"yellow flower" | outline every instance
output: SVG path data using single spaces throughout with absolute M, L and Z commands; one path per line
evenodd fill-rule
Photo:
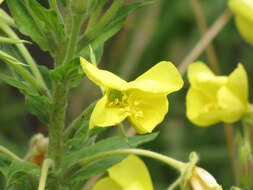
M 197 167 L 196 166 L 193 170 L 192 176 L 191 176 L 190 180 L 190 184 L 193 190 L 222 190 L 222 188 L 216 181 L 214 177 L 205 170 L 201 168 Z
M 234 14 L 235 16 L 236 24 L 241 34 L 244 38 L 247 41 L 251 44 L 253 44 L 253 0 L 230 0 L 229 2 L 229 6 L 231 10 Z
M 151 179 L 147 168 L 144 163 L 141 159 L 134 155 L 130 155 L 125 159 L 121 162 L 108 169 L 109 177 L 106 177 L 98 181 L 95 185 L 92 190 L 153 190 L 153 187 Z
M 90 119 L 90 128 L 97 126 L 102 127 L 113 126 L 118 124 L 128 117 L 138 133 L 149 133 L 161 122 L 162 122 L 168 110 L 168 103 L 167 96 L 168 94 L 178 90 L 183 86 L 183 81 L 177 69 L 172 63 L 164 61 L 157 64 L 150 69 L 135 80 L 130 82 L 127 82 L 110 72 L 98 69 L 97 67 L 93 65 L 83 58 L 81 58 L 81 65 L 87 77 L 99 86 L 105 88 L 104 96 L 97 102 Z
M 3 1 L 5 0 L 0 0 L 0 5 Z
M 188 76 L 191 86 L 187 94 L 186 101 L 187 112 L 186 114 L 190 121 L 197 125 L 202 126 L 208 126 L 217 123 L 221 121 L 231 123 L 239 120 L 247 113 L 249 105 L 248 102 L 248 81 L 246 72 L 243 65 L 239 64 L 237 68 L 228 76 L 215 76 L 211 70 L 202 62 L 197 62 L 190 65 L 188 71 Z

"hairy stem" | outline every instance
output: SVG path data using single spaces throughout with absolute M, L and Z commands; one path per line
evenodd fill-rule
M 52 107 L 50 115 L 49 132 L 49 151 L 48 156 L 54 161 L 55 165 L 55 170 L 58 171 L 60 170 L 62 166 L 63 148 L 63 132 L 65 124 L 65 117 L 66 113 L 67 101 L 68 91 L 63 83 L 55 82 L 53 88 L 53 100 Z M 61 173 L 57 172 L 56 180 L 54 184 L 52 184 L 51 190 L 61 190 L 62 188 L 61 177 Z

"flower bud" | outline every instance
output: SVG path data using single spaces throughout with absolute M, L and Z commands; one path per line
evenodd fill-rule
M 253 0 L 230 0 L 229 3 L 229 7 L 234 14 L 237 27 L 242 36 L 248 43 L 253 44 Z
M 47 155 L 48 151 L 48 138 L 43 135 L 39 133 L 33 136 L 30 142 L 29 149 L 26 156 L 24 160 L 30 162 L 31 162 L 37 165 L 42 166 L 42 164 Z
M 193 170 L 192 175 L 190 179 L 190 184 L 193 190 L 222 190 L 222 188 L 216 181 L 214 177 L 205 170 L 201 168 L 197 167 L 196 166 Z

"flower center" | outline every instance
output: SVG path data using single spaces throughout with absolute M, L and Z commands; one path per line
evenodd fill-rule
M 128 104 L 128 96 L 124 93 L 120 91 L 114 89 L 110 89 L 108 93 L 108 101 L 107 106 L 110 107 L 126 107 Z

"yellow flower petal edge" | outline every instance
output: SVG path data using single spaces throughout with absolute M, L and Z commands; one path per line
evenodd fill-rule
M 0 0 L 0 5 L 3 1 L 5 0 Z
M 235 18 L 237 27 L 240 33 L 244 39 L 244 40 L 248 42 L 248 43 L 253 45 L 253 33 L 252 35 L 253 29 L 252 30 L 253 24 L 253 22 L 250 21 L 246 19 L 242 19 L 244 18 L 238 16 L 238 17 Z
M 88 78 L 96 84 L 106 88 L 103 96 L 97 103 L 92 113 L 89 126 L 91 130 L 94 127 L 104 127 L 116 125 L 123 121 L 123 120 L 128 117 L 139 134 L 150 133 L 158 124 L 162 122 L 168 111 L 168 104 L 167 95 L 170 93 L 180 89 L 183 85 L 183 80 L 176 68 L 172 63 L 164 61 L 160 62 L 154 66 L 135 80 L 131 82 L 127 82 L 110 72 L 99 69 L 83 58 L 80 59 L 83 70 Z
M 108 169 L 109 177 L 104 178 L 97 182 L 93 188 L 92 190 L 103 190 L 107 189 L 114 190 L 121 190 L 125 189 L 134 190 L 153 190 L 153 185 L 147 168 L 144 162 L 138 157 L 134 155 L 129 155 L 128 157 L 119 163 Z
M 106 177 L 98 181 L 95 185 L 92 190 L 122 190 L 122 188 L 115 182 L 109 177 Z
M 140 76 L 135 80 L 129 83 L 128 89 L 137 89 L 148 92 L 169 94 L 180 89 L 181 89 L 184 83 L 180 74 L 175 66 L 170 62 L 166 61 L 163 61 L 158 63 L 143 74 Z
M 248 83 L 247 74 L 242 64 L 238 64 L 238 67 L 228 76 L 217 76 L 212 73 L 204 63 L 200 62 L 196 62 L 189 66 L 188 73 L 188 77 L 190 81 L 191 85 L 187 93 L 186 100 L 186 114 L 188 119 L 193 123 L 199 126 L 209 126 L 217 123 L 222 121 L 227 123 L 231 123 L 240 120 L 247 113 L 249 108 L 248 97 Z
M 127 82 L 121 79 L 121 78 L 114 74 L 105 70 L 98 69 L 96 66 L 90 63 L 85 59 L 81 57 L 80 59 L 81 65 L 87 77 L 97 85 L 100 86 L 104 87 L 109 88 L 120 90 L 125 90 L 127 85 Z
M 251 44 L 253 44 L 253 5 L 253 1 L 251 0 L 230 0 L 229 2 L 229 6 L 232 12 L 234 13 L 237 27 L 238 27 L 239 31 L 244 39 Z
M 247 19 L 252 22 L 253 22 L 253 1 L 251 0 L 229 0 L 229 7 L 233 13 L 234 13 L 236 17 L 237 16 L 243 17 L 243 19 Z

